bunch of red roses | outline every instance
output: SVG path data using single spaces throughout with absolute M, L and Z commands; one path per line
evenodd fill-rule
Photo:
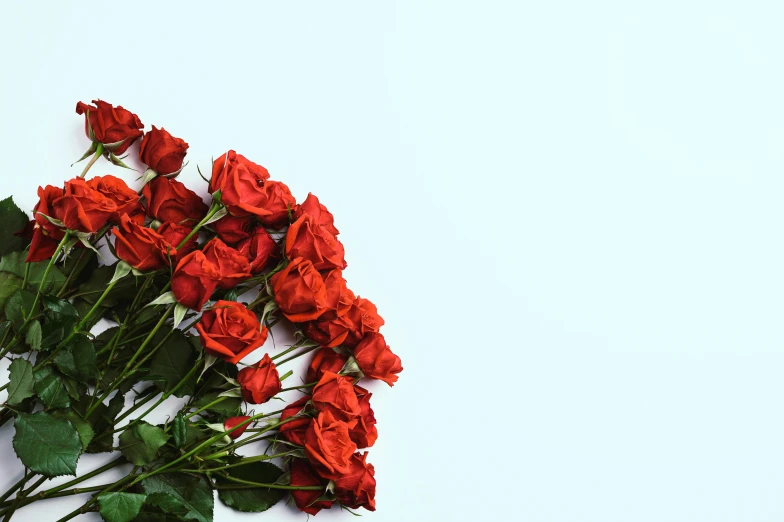
M 139 116 L 99 100 L 90 105 L 78 102 L 76 112 L 85 116 L 85 131 L 92 144 L 83 159 L 91 158 L 81 175 L 60 186 L 40 187 L 32 219 L 23 227 L 12 224 L 26 219 L 10 198 L 0 202 L 0 217 L 11 224 L 2 231 L 10 246 L 0 249 L 0 294 L 11 297 L 1 303 L 0 356 L 18 352 L 36 356 L 13 360 L 1 421 L 15 418 L 14 448 L 29 473 L 0 499 L 0 512 L 8 520 L 18 508 L 40 498 L 63 494 L 66 488 L 36 492 L 29 475 L 74 474 L 80 453 L 120 450 L 121 456 L 111 467 L 131 462 L 135 468 L 125 479 L 102 487 L 84 506 L 61 521 L 97 509 L 106 521 L 157 520 L 158 515 L 180 520 L 212 520 L 212 489 L 226 505 L 242 511 L 265 511 L 289 491 L 298 509 L 313 514 L 336 503 L 346 508 L 376 509 L 374 467 L 358 449 L 371 447 L 378 437 L 370 392 L 357 384 L 362 379 L 380 379 L 393 386 L 403 368 L 379 331 L 384 322 L 373 303 L 352 293 L 342 273 L 347 265 L 332 213 L 311 193 L 299 204 L 285 184 L 271 179 L 268 170 L 230 149 L 212 163 L 210 206 L 176 178 L 183 168 L 188 144 L 160 127 L 144 133 Z M 138 192 L 113 175 L 83 178 L 101 156 L 123 167 L 122 155 L 140 138 L 139 158 L 147 167 Z M 256 364 L 244 365 L 241 360 L 265 344 L 270 326 L 285 320 L 295 327 L 297 342 L 279 354 L 265 353 Z M 171 422 L 153 427 L 142 418 L 172 394 L 189 400 Z M 284 389 L 278 367 L 304 354 L 313 354 L 303 384 Z M 294 388 L 305 394 L 274 413 L 245 412 L 248 405 L 261 405 Z M 264 454 L 244 458 L 236 449 L 261 439 L 269 444 Z M 118 261 L 101 267 L 97 248 L 104 239 Z M 101 317 L 115 326 L 96 336 L 89 331 Z M 132 419 L 129 415 L 157 397 L 154 406 Z M 135 405 L 123 413 L 124 396 L 135 394 Z M 154 383 L 146 388 L 133 387 L 141 382 Z

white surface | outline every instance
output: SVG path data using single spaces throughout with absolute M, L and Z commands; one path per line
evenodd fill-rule
M 784 425 L 781 420 L 784 253 L 781 244 L 784 147 L 781 9 L 775 2 L 684 2 L 602 2 L 333 2 L 274 6 L 253 2 L 206 8 L 189 3 L 140 2 L 108 10 L 91 3 L 3 5 L 0 141 L 3 145 L 2 189 L 30 207 L 38 184 L 58 182 L 79 172 L 68 166 L 87 146 L 74 103 L 98 96 L 136 111 L 146 125 L 162 125 L 192 144 L 184 179 L 196 183 L 195 167 L 231 147 L 264 165 L 302 198 L 312 190 L 334 211 L 347 252 L 349 285 L 377 303 L 387 323 L 383 331 L 406 367 L 399 384 L 373 396 L 381 437 L 369 456 L 378 471 L 378 512 L 364 515 L 372 521 L 491 520 L 628 522 L 771 521 L 784 517 Z M 14 521 L 50 520 L 81 502 L 74 499 L 21 510 Z M 262 520 L 306 520 L 306 516 L 279 505 Z M 3 462 L 3 482 L 12 482 L 20 471 L 14 459 Z M 218 508 L 217 521 L 257 519 Z M 9 454 L 8 429 L 0 433 L 0 456 Z M 319 520 L 351 520 L 337 511 L 318 515 Z M 103 162 L 94 172 L 121 172 Z

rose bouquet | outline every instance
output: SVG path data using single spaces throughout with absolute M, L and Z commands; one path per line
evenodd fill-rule
M 380 379 L 392 386 L 403 367 L 379 331 L 384 322 L 371 301 L 355 295 L 344 280 L 344 249 L 331 213 L 312 193 L 299 204 L 285 184 L 271 179 L 266 169 L 232 150 L 213 160 L 208 184 L 210 205 L 176 178 L 183 168 L 188 144 L 160 127 L 145 132 L 138 115 L 100 100 L 76 105 L 91 145 L 81 160 L 89 160 L 80 175 L 59 186 L 40 187 L 31 220 L 9 197 L 0 203 L 0 357 L 11 359 L 0 423 L 14 422 L 13 448 L 25 470 L 19 481 L 0 497 L 0 514 L 6 522 L 21 508 L 37 500 L 81 493 L 93 494 L 82 507 L 59 520 L 64 521 L 94 510 L 107 522 L 188 520 L 212 521 L 215 490 L 220 501 L 239 512 L 263 512 L 286 496 L 301 510 L 312 515 L 331 507 L 375 509 L 375 478 L 365 450 L 378 439 L 370 392 L 360 385 L 362 379 Z M 147 167 L 136 190 L 114 175 L 85 176 L 101 157 L 124 168 L 123 156 L 137 140 L 139 158 Z M 49 478 L 76 474 L 80 454 L 116 452 L 110 463 L 56 487 L 41 488 Z M 180 398 L 183 406 L 163 424 L 153 425 L 144 418 L 171 397 Z M 274 325 L 284 325 L 292 340 L 289 347 L 260 355 Z M 123 465 L 130 471 L 122 479 L 92 488 L 77 487 L 81 482 Z M 283 387 L 293 372 L 284 370 L 286 363 L 307 354 L 311 359 L 301 384 Z M 249 457 L 237 451 L 255 442 L 262 449 Z M 300 397 L 289 403 L 280 395 L 296 389 Z M 273 399 L 284 401 L 280 408 L 270 409 Z

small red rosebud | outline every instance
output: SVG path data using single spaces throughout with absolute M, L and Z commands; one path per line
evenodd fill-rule
M 251 418 L 248 416 L 235 416 L 227 419 L 224 423 L 224 429 L 228 431 L 240 424 L 246 421 Z M 247 423 L 239 428 L 235 430 L 228 433 L 228 436 L 232 439 L 236 439 L 242 435 L 251 423 Z

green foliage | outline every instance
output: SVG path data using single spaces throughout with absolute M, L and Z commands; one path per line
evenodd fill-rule
M 110 406 L 100 403 L 89 416 L 86 416 L 86 412 L 90 405 L 92 398 L 88 395 L 83 395 L 80 399 L 74 403 L 73 407 L 80 417 L 87 421 L 92 427 L 96 436 L 90 443 L 87 448 L 86 453 L 100 453 L 113 451 L 113 440 L 111 436 L 101 437 L 114 429 L 114 420 L 120 409 L 109 407 L 118 401 L 113 398 L 110 402 Z M 119 402 L 123 402 L 122 396 L 119 396 Z
M 42 300 L 44 307 L 45 318 L 42 322 L 42 349 L 47 350 L 56 346 L 73 331 L 79 320 L 79 316 L 77 310 L 70 302 L 51 296 L 43 296 Z
M 262 512 L 267 510 L 279 501 L 284 495 L 284 491 L 279 489 L 261 488 L 251 489 L 225 489 L 219 490 L 219 499 L 226 505 L 238 511 L 247 512 Z M 268 483 L 276 483 L 284 474 L 283 470 L 269 462 L 254 462 L 225 470 L 230 477 L 253 482 Z M 223 485 L 237 484 L 222 476 L 215 474 L 216 483 Z
M 74 297 L 78 297 L 91 305 L 97 301 L 106 289 L 114 275 L 116 268 L 116 263 L 112 265 L 101 266 L 92 271 L 89 278 L 79 286 L 77 291 Z M 103 307 L 111 308 L 124 301 L 132 301 L 138 291 L 136 277 L 126 277 L 117 282 L 102 303 Z
M 156 388 L 162 392 L 170 392 L 186 376 L 196 362 L 198 356 L 184 334 L 180 330 L 176 330 L 158 350 L 151 363 L 149 376 L 155 383 Z M 174 393 L 177 398 L 192 394 L 196 379 L 195 375 L 191 381 L 187 382 Z
M 15 204 L 12 197 L 9 197 L 0 201 L 0 256 L 4 256 L 9 253 L 24 250 L 30 240 L 14 235 L 23 229 L 29 220 L 28 216 Z
M 180 473 L 166 473 L 150 477 L 142 481 L 142 486 L 148 497 L 148 504 L 158 507 L 164 512 L 178 516 L 183 520 L 194 520 L 198 522 L 213 522 L 214 500 L 212 490 L 209 484 L 204 478 L 196 477 Z
M 105 522 L 129 522 L 135 519 L 139 513 L 146 499 L 146 495 L 120 492 L 114 493 L 106 493 L 98 496 L 99 511 L 102 517 Z
M 13 441 L 13 446 L 17 455 L 24 465 L 35 472 L 50 477 L 65 475 L 75 475 L 77 463 L 82 447 L 77 429 L 67 420 L 63 418 L 58 418 L 45 412 L 40 412 L 32 414 L 19 413 L 16 419 L 15 427 L 16 432 Z
M 24 277 L 25 269 L 25 262 L 26 254 L 23 252 L 14 252 L 5 256 L 0 259 L 0 272 L 7 272 L 22 278 Z M 39 262 L 29 263 L 29 272 L 27 282 L 33 289 L 37 290 L 43 279 L 44 274 L 49 263 L 49 260 Z M 43 286 L 44 293 L 55 293 L 61 289 L 66 280 L 66 278 L 58 268 L 53 266 L 48 274 L 47 281 Z
M 79 382 L 86 383 L 91 382 L 99 376 L 99 372 L 96 361 L 96 353 L 92 341 L 84 335 L 78 335 L 74 343 L 67 347 L 59 350 L 54 358 L 54 363 L 61 372 Z
M 20 289 L 13 293 L 6 303 L 5 308 L 5 313 L 6 317 L 13 325 L 15 329 L 19 330 L 31 313 L 32 308 L 35 301 L 35 294 L 24 289 Z
M 70 407 L 70 398 L 61 374 L 49 366 L 45 366 L 34 371 L 34 390 L 47 409 L 61 409 Z
M 33 369 L 32 365 L 28 361 L 18 358 L 13 360 L 9 367 L 9 376 L 10 378 L 7 403 L 12 406 L 18 406 L 24 400 L 34 395 L 33 383 L 34 385 Z
M 95 433 L 91 425 L 74 412 L 70 410 L 60 410 L 53 412 L 54 417 L 63 418 L 69 421 L 76 429 L 78 433 L 83 451 L 85 451 L 94 437 Z
M 229 417 L 239 415 L 242 403 L 242 399 L 233 397 L 224 397 L 221 401 L 208 407 L 206 410 L 217 414 L 222 417 Z M 219 390 L 208 393 L 204 395 L 194 402 L 193 407 L 196 408 L 200 408 L 205 407 L 217 399 L 222 392 Z
M 7 301 L 14 293 L 22 287 L 23 278 L 7 272 L 0 272 L 0 312 L 4 312 Z
M 178 448 L 182 448 L 185 445 L 187 433 L 187 426 L 186 421 L 181 411 L 175 417 L 173 424 L 173 434 L 175 446 Z
M 36 351 L 40 350 L 41 346 L 42 338 L 42 329 L 41 325 L 39 321 L 36 320 L 31 322 L 28 326 L 27 331 L 25 337 L 25 342 L 30 349 Z
M 152 462 L 157 457 L 159 449 L 164 446 L 170 437 L 160 428 L 141 421 L 133 425 L 133 427 L 123 432 L 119 439 L 121 452 L 126 459 L 133 464 L 139 466 L 143 466 Z

